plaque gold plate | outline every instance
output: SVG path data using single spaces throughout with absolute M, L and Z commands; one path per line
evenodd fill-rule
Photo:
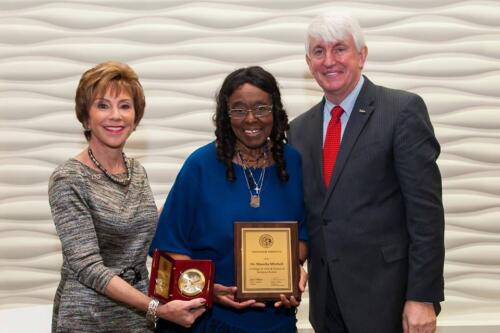
M 274 301 L 279 300 L 281 294 L 288 297 L 293 296 L 300 300 L 300 293 L 298 287 L 298 281 L 300 273 L 298 250 L 298 229 L 297 222 L 287 221 L 270 221 L 242 222 L 236 221 L 234 225 L 234 237 L 235 271 L 237 286 L 236 300 L 254 299 L 258 301 Z

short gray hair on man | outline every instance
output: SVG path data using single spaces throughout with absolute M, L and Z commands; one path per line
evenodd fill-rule
M 352 35 L 357 51 L 359 52 L 366 46 L 363 32 L 356 18 L 347 12 L 326 12 L 315 17 L 308 27 L 307 32 L 305 45 L 306 49 L 306 53 L 309 53 L 310 41 L 311 38 L 321 39 L 326 42 L 330 42 L 344 40 L 350 34 Z

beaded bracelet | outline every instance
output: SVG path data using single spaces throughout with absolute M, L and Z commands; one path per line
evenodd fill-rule
M 159 302 L 158 300 L 153 298 L 149 303 L 146 315 L 146 318 L 150 321 L 156 326 L 157 321 L 158 321 L 157 311 L 158 305 L 159 307 Z

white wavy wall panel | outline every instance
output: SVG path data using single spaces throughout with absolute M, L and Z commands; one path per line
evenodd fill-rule
M 320 100 L 321 92 L 309 74 L 304 59 L 303 37 L 308 22 L 318 13 L 334 8 L 349 9 L 357 15 L 366 31 L 369 53 L 366 74 L 377 83 L 420 93 L 427 102 L 442 148 L 439 162 L 443 176 L 446 217 L 446 300 L 441 322 L 460 323 L 468 320 L 490 324 L 500 311 L 500 156 L 498 152 L 500 140 L 500 5 L 498 1 L 415 0 L 411 1 L 355 1 L 343 2 L 299 0 L 295 1 L 109 1 L 0 1 L 0 276 L 0 308 L 51 302 L 58 279 L 61 260 L 60 245 L 54 230 L 47 201 L 47 180 L 54 167 L 81 150 L 85 143 L 73 111 L 74 92 L 81 73 L 96 63 L 111 59 L 127 62 L 136 69 L 146 90 L 147 110 L 143 122 L 128 144 L 126 152 L 142 161 L 148 171 L 158 205 L 162 204 L 176 174 L 186 156 L 194 149 L 212 139 L 213 127 L 210 119 L 214 108 L 213 97 L 225 75 L 237 67 L 260 64 L 276 75 L 281 85 L 285 103 L 292 118 Z

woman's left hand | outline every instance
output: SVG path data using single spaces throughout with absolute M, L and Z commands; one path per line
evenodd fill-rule
M 206 310 L 205 306 L 206 300 L 202 298 L 197 298 L 188 301 L 180 300 L 174 300 L 167 303 L 159 305 L 157 309 L 156 313 L 158 317 L 172 322 L 187 328 L 191 327 L 197 318 L 203 314 Z
M 289 299 L 284 294 L 280 295 L 280 300 L 275 303 L 274 306 L 277 307 L 284 306 L 285 308 L 298 307 L 300 304 L 300 300 L 298 300 L 293 296 L 292 295 Z M 308 274 L 305 270 L 301 264 L 300 266 L 300 270 L 299 291 L 301 295 L 305 290 L 307 284 L 308 278 Z

